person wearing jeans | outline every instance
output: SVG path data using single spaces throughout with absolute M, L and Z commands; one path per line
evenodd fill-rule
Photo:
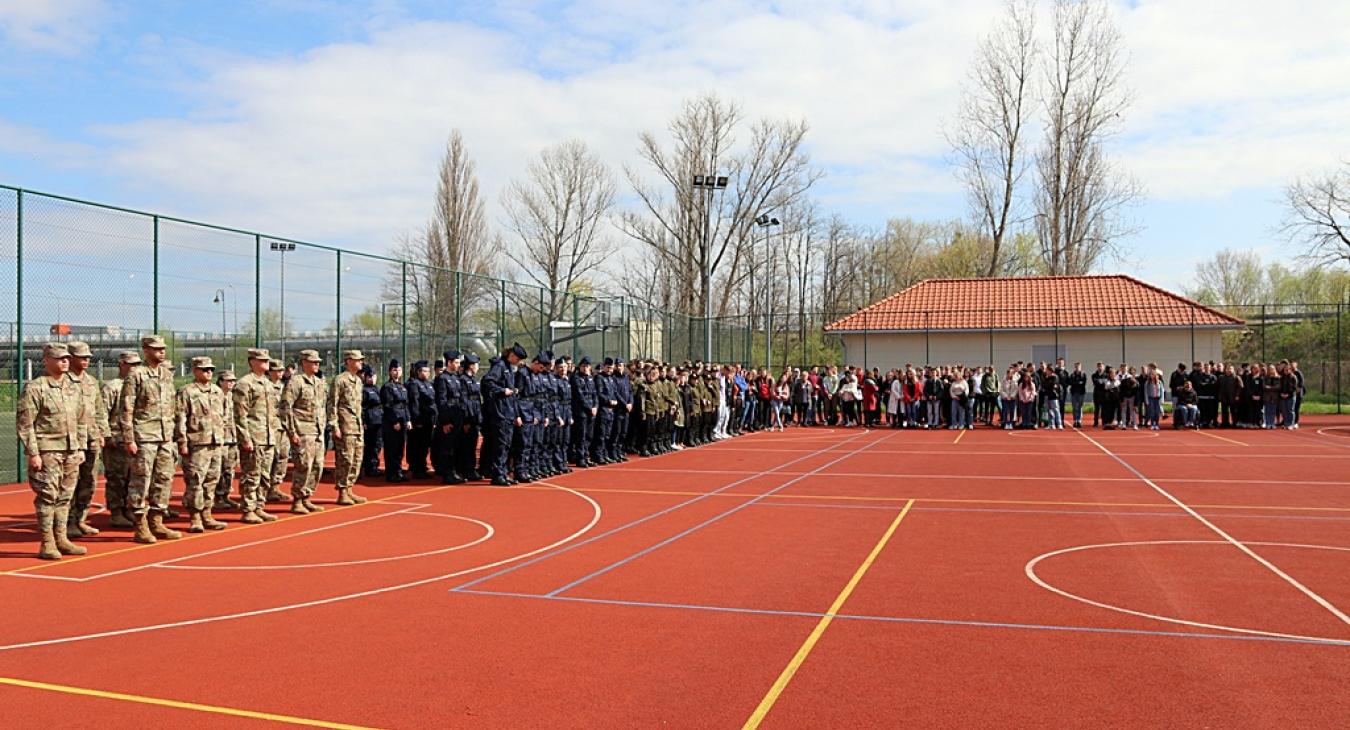
M 1073 428 L 1081 428 L 1083 408 L 1086 395 L 1086 388 L 1088 380 L 1087 375 L 1083 370 L 1081 362 L 1075 362 L 1073 372 L 1068 374 L 1067 379 L 1068 396 L 1071 404 L 1073 416 Z

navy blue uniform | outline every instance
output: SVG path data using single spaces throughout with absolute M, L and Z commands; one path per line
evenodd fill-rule
M 555 373 L 553 377 L 553 384 L 556 395 L 555 404 L 555 410 L 557 421 L 554 426 L 555 434 L 555 443 L 553 455 L 553 464 L 556 471 L 563 472 L 570 471 L 567 465 L 572 422 L 571 406 L 572 390 L 569 380 L 559 376 Z
M 460 373 L 446 370 L 435 377 L 434 389 L 436 398 L 438 421 L 434 436 L 433 465 L 444 483 L 457 483 L 462 481 L 456 473 L 455 465 L 457 461 L 455 432 L 460 424 L 459 416 L 461 412 L 462 384 Z
M 618 396 L 614 376 L 601 373 L 595 376 L 596 388 L 599 407 L 596 420 L 591 451 L 593 460 L 603 464 L 616 460 L 610 452 L 615 412 Z
M 536 473 L 539 425 L 544 421 L 541 413 L 542 387 L 539 376 L 528 367 L 519 367 L 514 376 L 515 389 L 518 393 L 517 404 L 517 413 L 523 425 L 517 429 L 512 442 L 511 454 L 515 479 L 519 481 L 531 481 Z
M 480 478 L 477 469 L 477 450 L 482 417 L 482 398 L 480 382 L 465 372 L 459 373 L 461 398 L 457 416 L 459 424 L 455 431 L 456 443 L 455 448 L 456 470 L 461 477 L 471 480 Z
M 380 392 L 382 407 L 382 429 L 386 478 L 396 481 L 403 479 L 403 464 L 406 439 L 410 426 L 407 391 L 402 383 L 395 381 L 388 381 L 382 388 Z
M 570 404 L 573 420 L 571 443 L 571 458 L 574 463 L 585 466 L 590 464 L 590 450 L 594 429 L 595 417 L 592 412 L 598 405 L 594 375 L 584 375 L 576 371 L 571 376 L 572 399 Z
M 614 419 L 610 444 L 610 454 L 617 460 L 626 460 L 628 428 L 631 414 L 630 410 L 634 402 L 632 385 L 626 373 L 622 373 L 616 370 L 613 377 L 618 404 L 614 412 Z
M 380 454 L 382 447 L 382 434 L 383 408 L 380 390 L 376 385 L 363 385 L 362 398 L 362 406 L 364 426 L 364 434 L 362 464 L 366 476 L 375 476 L 379 474 Z
M 494 481 L 508 481 L 507 465 L 516 430 L 515 420 L 521 416 L 518 404 L 519 396 L 516 392 L 515 375 L 506 360 L 494 358 L 488 372 L 481 381 L 484 405 L 484 415 L 487 428 L 487 439 L 485 459 Z
M 408 396 L 411 424 L 407 448 L 409 468 L 414 478 L 428 478 L 428 457 L 432 435 L 438 420 L 437 408 L 433 387 L 430 382 L 414 378 L 408 384 Z

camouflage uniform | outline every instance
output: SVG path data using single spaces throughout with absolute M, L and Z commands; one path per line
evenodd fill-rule
M 26 384 L 18 403 L 16 416 L 17 434 L 28 457 L 41 456 L 41 469 L 29 469 L 29 482 L 34 494 L 34 506 L 42 542 L 38 556 L 44 559 L 59 559 L 62 554 L 84 554 L 86 549 L 68 542 L 66 535 L 67 516 L 88 441 L 80 438 L 79 427 L 84 418 L 84 399 L 76 382 L 65 375 L 54 377 L 43 374 Z M 44 357 L 68 358 L 66 344 L 49 342 L 44 348 Z
M 328 420 L 341 434 L 341 440 L 335 440 L 335 485 L 339 495 L 338 504 L 352 504 L 366 502 L 365 498 L 355 494 L 352 489 L 360 473 L 364 441 L 364 427 L 362 409 L 363 383 L 360 376 L 345 370 L 334 379 L 332 390 L 328 395 Z M 353 360 L 360 361 L 364 359 L 360 350 L 350 350 L 343 353 L 344 362 Z
M 211 516 L 214 489 L 219 480 L 226 429 L 223 404 L 225 399 L 223 391 L 208 379 L 205 383 L 195 381 L 184 386 L 179 390 L 176 401 L 175 440 L 182 456 L 185 487 L 183 503 L 191 518 L 190 532 L 201 532 L 204 528 L 223 529 L 225 525 L 214 520 Z M 214 366 L 210 357 L 193 358 L 193 368 L 214 371 Z
M 105 416 L 109 426 L 110 445 L 103 447 L 102 459 L 105 475 L 105 504 L 111 516 L 109 526 L 128 529 L 133 526 L 127 507 L 127 493 L 130 476 L 130 464 L 129 457 L 124 448 L 120 427 L 121 397 L 124 380 L 118 377 L 104 383 L 102 387 L 102 398 Z M 128 350 L 120 354 L 118 363 L 141 364 L 140 355 Z
M 292 487 L 292 511 L 300 514 L 323 509 L 311 501 L 322 474 L 325 454 L 324 437 L 327 420 L 325 411 L 326 383 L 316 375 L 311 375 L 302 371 L 294 374 L 285 388 L 282 398 L 283 424 L 287 443 L 293 446 L 296 461 Z M 316 350 L 305 350 L 300 353 L 301 362 L 319 362 L 320 358 Z
M 80 427 L 81 434 L 87 444 L 68 518 L 68 533 L 75 536 L 96 535 L 99 531 L 85 522 L 86 514 L 94 495 L 102 446 L 110 431 L 99 383 L 96 377 L 86 369 L 77 376 L 72 371 L 69 375 L 79 386 L 83 399 L 84 413 Z M 67 345 L 73 357 L 91 357 L 92 353 L 88 345 L 82 342 L 72 342 Z
M 241 477 L 240 490 L 245 522 L 253 523 L 276 518 L 264 512 L 265 503 L 261 485 L 263 472 L 271 467 L 275 452 L 276 432 L 273 427 L 274 408 L 272 399 L 273 385 L 266 377 L 250 372 L 239 379 L 232 393 L 235 412 L 236 433 L 240 447 Z M 269 360 L 269 355 L 266 349 L 249 349 L 249 360 Z
M 172 539 L 180 534 L 162 527 L 162 521 L 168 509 L 175 464 L 174 443 L 175 397 L 172 366 L 163 362 L 153 368 L 147 364 L 139 365 L 129 373 L 123 384 L 120 430 L 125 443 L 136 445 L 137 451 L 131 458 L 131 477 L 128 493 L 128 503 L 137 523 L 137 541 L 154 542 L 150 535 Z M 152 335 L 141 340 L 144 349 L 160 349 L 164 347 L 163 339 Z M 150 530 L 142 530 L 148 519 Z
M 271 373 L 283 373 L 284 369 L 279 361 L 273 360 L 269 367 L 269 382 L 273 389 L 273 429 L 275 433 L 275 455 L 270 467 L 262 473 L 262 488 L 267 502 L 280 502 L 287 501 L 287 497 L 280 491 L 291 461 L 291 444 L 284 431 L 284 418 L 282 400 L 285 384 L 280 378 L 274 381 L 270 380 Z
M 232 392 L 222 397 L 223 411 L 223 421 L 226 425 L 224 443 L 222 450 L 220 475 L 215 486 L 213 509 L 234 508 L 229 499 L 236 472 L 239 465 L 239 454 L 234 402 Z M 219 376 L 218 382 L 228 381 L 235 382 L 236 378 L 233 372 L 226 371 Z

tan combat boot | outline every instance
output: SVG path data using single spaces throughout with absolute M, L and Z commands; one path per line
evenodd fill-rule
M 163 522 L 164 518 L 163 514 L 157 512 L 150 515 L 149 522 L 150 530 L 156 539 L 164 539 L 173 540 L 182 538 L 182 533 L 165 526 Z
M 270 490 L 266 495 L 265 500 L 268 503 L 283 503 L 290 500 L 287 496 L 278 490 Z
M 110 527 L 121 529 L 129 529 L 134 528 L 135 524 L 129 516 L 125 509 L 119 508 L 112 510 L 109 522 Z
M 310 512 L 320 512 L 325 511 L 323 507 L 316 504 L 308 497 L 304 497 L 303 502 L 306 509 Z
M 359 504 L 367 503 L 368 499 L 355 493 L 354 487 L 346 489 L 348 496 L 354 503 Z
M 357 504 L 357 503 L 352 497 L 349 489 L 338 488 L 338 497 L 335 504 L 342 506 L 349 506 Z
M 208 508 L 201 513 L 203 524 L 206 529 L 215 531 L 226 529 L 226 523 L 215 520 L 212 513 L 212 510 Z
M 187 532 L 192 533 L 203 533 L 205 530 L 200 512 L 194 510 L 190 512 L 190 523 Z
M 265 522 L 276 522 L 279 518 L 267 512 L 263 508 L 258 508 L 255 513 L 259 518 Z
M 45 505 L 38 505 L 36 514 L 41 541 L 37 557 L 44 560 L 60 560 L 62 556 L 56 544 L 53 532 L 53 520 L 52 507 Z
M 245 524 L 262 524 L 265 520 L 259 516 L 258 517 L 257 511 L 251 510 L 245 510 L 242 515 L 241 522 Z
M 55 508 L 53 515 L 53 532 L 55 545 L 60 553 L 66 555 L 83 555 L 87 553 L 87 548 L 71 543 L 68 537 L 68 530 L 69 506 Z
M 86 509 L 81 512 L 77 521 L 77 524 L 80 531 L 84 536 L 90 536 L 99 534 L 101 531 L 89 524 L 87 520 L 88 516 L 88 510 Z
M 142 544 L 153 544 L 157 542 L 156 538 L 149 528 L 147 515 L 141 514 L 135 516 L 135 521 L 134 525 L 135 533 L 133 537 L 134 542 Z
M 303 498 L 297 496 L 293 499 L 289 511 L 294 514 L 299 514 L 301 515 L 310 513 L 305 504 Z

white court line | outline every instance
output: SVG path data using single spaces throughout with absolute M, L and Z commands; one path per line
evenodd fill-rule
M 1226 545 L 1226 541 L 1172 540 L 1157 541 L 1137 541 L 1077 546 L 1045 553 L 1028 562 L 1025 568 L 1026 575 L 1039 586 L 1055 594 L 1096 607 L 1144 618 L 1189 626 L 1247 634 L 1299 640 L 1345 642 L 1344 639 L 1298 635 L 1193 621 L 1143 612 L 1097 601 L 1059 589 L 1042 580 L 1035 572 L 1035 568 L 1042 560 L 1065 554 L 1093 549 L 1150 545 Z M 1350 548 L 1329 546 L 1264 542 L 1253 542 L 1254 545 L 1343 551 L 1350 552 Z
M 1133 477 L 1096 477 L 1076 475 L 1070 476 L 1049 476 L 938 474 L 919 474 L 892 472 L 881 473 L 833 472 L 824 472 L 814 475 L 821 477 L 848 477 L 914 479 L 1034 481 L 1111 482 L 1134 482 L 1139 480 Z M 1219 483 L 1227 485 L 1240 485 L 1244 484 L 1263 485 L 1273 484 L 1288 485 L 1348 486 L 1350 481 L 1312 481 L 1272 478 L 1268 479 L 1186 478 L 1159 477 L 1157 481 L 1173 483 Z M 748 470 L 711 470 L 629 467 L 618 465 L 605 467 L 611 471 L 701 474 L 744 474 L 757 475 L 761 473 Z M 800 475 L 804 472 L 773 472 L 777 475 Z
M 578 497 L 590 504 L 593 510 L 593 515 L 589 522 L 573 533 L 553 543 L 528 552 L 493 562 L 429 578 L 342 595 L 280 606 L 221 615 L 78 635 L 18 643 L 0 646 L 0 652 L 26 648 L 65 644 L 104 638 L 108 638 L 259 616 L 331 604 L 418 587 L 494 568 L 528 558 L 569 543 L 590 531 L 600 520 L 602 513 L 600 505 L 588 496 L 572 489 L 558 485 L 549 485 Z
M 1237 540 L 1215 524 L 1175 497 L 1144 475 L 1127 462 L 1116 455 L 1086 434 L 1080 432 L 1081 436 L 1094 444 L 1100 449 L 1137 476 L 1158 493 L 1185 511 L 1212 531 L 1300 591 L 1334 615 L 1345 624 L 1350 625 L 1350 617 L 1328 601 L 1258 554 L 1245 544 Z

